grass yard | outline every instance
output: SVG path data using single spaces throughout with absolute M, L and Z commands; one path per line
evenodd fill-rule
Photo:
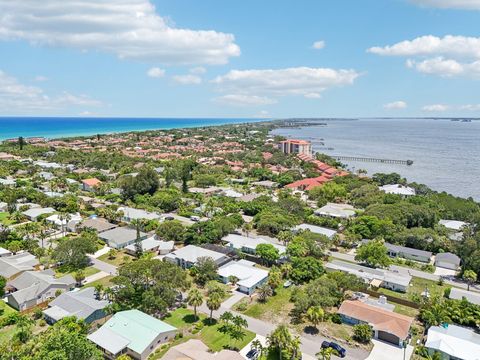
M 253 332 L 244 329 L 245 337 L 240 340 L 233 340 L 226 334 L 219 331 L 220 326 L 221 325 L 214 321 L 211 325 L 206 314 L 199 314 L 200 320 L 203 324 L 200 331 L 195 331 L 196 325 L 199 321 L 195 321 L 194 315 L 192 310 L 184 308 L 179 308 L 172 312 L 163 321 L 179 329 L 183 333 L 183 337 L 172 342 L 166 347 L 162 347 L 155 355 L 152 359 L 160 359 L 170 347 L 189 340 L 190 339 L 201 339 L 212 351 L 217 352 L 227 348 L 235 348 L 240 350 L 256 337 Z
M 407 292 L 405 293 L 398 292 L 382 288 L 379 289 L 378 292 L 395 297 L 410 300 L 412 294 L 422 294 L 427 287 L 431 295 L 435 294 L 443 296 L 445 289 L 451 286 L 444 284 L 445 285 L 440 285 L 435 281 L 430 280 L 416 277 L 412 277 L 410 285 Z
M 94 287 L 99 284 L 103 285 L 104 288 L 107 288 L 115 285 L 110 281 L 115 277 L 110 275 L 105 277 L 90 283 L 87 284 L 83 287 Z
M 294 305 L 290 301 L 292 288 L 278 288 L 276 296 L 269 297 L 265 303 L 261 303 L 255 299 L 252 303 L 247 305 L 247 309 L 241 312 L 245 315 L 275 323 L 279 323 L 290 322 L 290 318 L 289 314 Z M 240 311 L 237 306 L 236 310 Z
M 394 312 L 400 314 L 408 316 L 415 318 L 417 317 L 419 313 L 419 309 L 417 309 L 410 307 L 398 304 L 391 303 L 395 305 Z
M 114 258 L 110 258 L 110 257 L 108 253 L 103 255 L 98 258 L 100 260 L 118 267 L 119 266 L 123 265 L 125 263 L 125 259 L 130 259 L 126 261 L 131 261 L 135 258 L 133 256 L 129 255 L 122 251 L 119 251 Z
M 73 278 L 76 271 L 66 271 L 66 269 L 62 269 L 62 267 L 58 267 L 60 268 L 55 268 L 55 277 L 58 278 L 62 277 L 69 274 L 73 276 Z M 84 276 L 87 277 L 93 275 L 101 271 L 91 266 L 84 269 L 83 268 Z
M 9 217 L 9 213 L 5 212 L 0 212 L 0 223 L 6 226 L 7 226 L 13 223 L 10 219 Z

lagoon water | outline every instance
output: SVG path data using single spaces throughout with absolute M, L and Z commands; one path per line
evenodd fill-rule
M 376 172 L 397 172 L 409 180 L 425 184 L 438 191 L 445 191 L 458 196 L 471 197 L 480 201 L 480 121 L 465 122 L 433 119 L 372 119 L 342 120 L 320 120 L 327 126 L 315 126 L 311 127 L 276 129 L 272 133 L 292 138 L 311 140 L 314 151 L 334 155 L 409 160 L 414 160 L 412 166 L 362 162 L 345 162 L 351 170 L 366 169 L 370 175 Z
M 16 138 L 20 136 L 27 137 L 42 137 L 53 138 L 73 136 L 81 136 L 111 133 L 163 129 L 194 127 L 220 125 L 260 121 L 255 119 L 230 119 L 208 118 L 94 118 L 90 117 L 84 118 L 77 117 L 73 118 L 50 117 L 0 117 L 0 140 L 11 138 Z

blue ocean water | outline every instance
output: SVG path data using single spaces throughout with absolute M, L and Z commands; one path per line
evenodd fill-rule
M 247 119 L 193 118 L 95 118 L 89 117 L 85 118 L 37 117 L 0 117 L 0 140 L 19 137 L 41 137 L 52 138 L 89 135 L 135 131 L 165 129 L 208 126 L 263 121 L 265 119 Z
M 299 128 L 276 129 L 274 134 L 311 141 L 314 150 L 331 155 L 409 160 L 414 160 L 413 166 L 363 162 L 345 162 L 352 170 L 365 169 L 370 175 L 378 172 L 397 172 L 409 180 L 425 184 L 438 191 L 445 191 L 458 196 L 471 197 L 480 201 L 480 121 L 475 120 L 470 122 L 452 121 L 448 119 L 373 119 L 339 120 L 320 121 L 328 125 Z

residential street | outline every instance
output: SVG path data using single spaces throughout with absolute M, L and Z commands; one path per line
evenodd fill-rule
M 89 257 L 93 264 L 92 266 L 97 269 L 111 275 L 116 275 L 117 271 L 117 267 L 115 267 L 115 266 L 100 260 L 96 258 L 91 255 L 89 255 Z

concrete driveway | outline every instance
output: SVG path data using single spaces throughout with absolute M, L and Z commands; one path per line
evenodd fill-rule
M 374 346 L 370 354 L 366 360 L 404 360 L 404 349 L 387 343 L 379 340 L 371 339 Z M 409 360 L 412 356 L 414 349 L 412 345 L 408 345 L 405 352 L 405 360 Z

